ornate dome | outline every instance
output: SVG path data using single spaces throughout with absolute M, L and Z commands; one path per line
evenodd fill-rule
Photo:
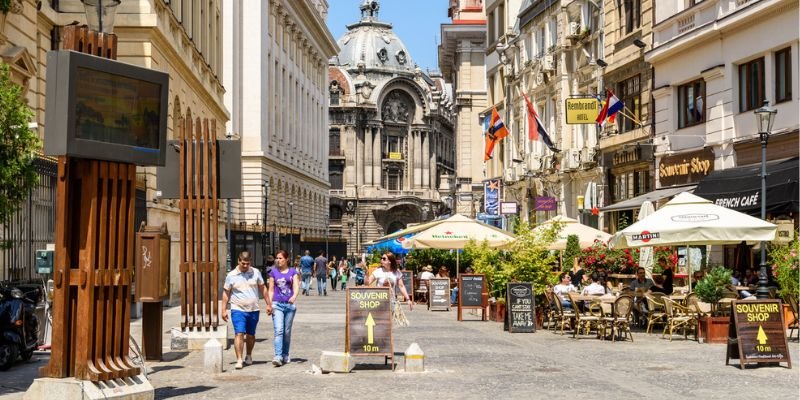
M 406 47 L 392 29 L 392 24 L 378 21 L 378 14 L 380 6 L 378 0 L 363 0 L 360 6 L 361 16 L 360 22 L 347 26 L 348 30 L 337 42 L 341 50 L 337 56 L 338 60 L 334 59 L 335 63 L 348 69 L 355 69 L 362 61 L 367 69 L 376 68 L 398 69 L 410 71 L 414 69 L 414 64 Z

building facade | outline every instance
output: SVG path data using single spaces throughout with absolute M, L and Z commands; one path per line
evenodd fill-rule
M 486 18 L 482 0 L 452 0 L 448 9 L 448 15 L 451 19 L 451 23 L 441 25 L 441 43 L 438 50 L 439 67 L 446 82 L 452 85 L 455 99 L 455 109 L 456 165 L 454 194 L 444 199 L 455 212 L 475 218 L 480 209 L 483 188 L 484 172 L 482 160 L 484 148 L 482 118 L 481 114 L 487 107 L 486 72 L 485 66 Z
M 453 94 L 450 86 L 439 76 L 425 74 L 412 60 L 411 54 L 392 30 L 392 25 L 379 20 L 380 4 L 377 0 L 364 0 L 360 6 L 360 21 L 348 26 L 348 30 L 338 41 L 340 52 L 330 60 L 328 71 L 330 102 L 328 165 L 331 186 L 330 221 L 333 237 L 347 240 L 347 255 L 360 253 L 364 243 L 412 224 L 431 220 L 450 211 L 442 200 L 443 195 L 451 194 L 454 186 L 456 145 L 453 127 Z
M 118 37 L 117 60 L 165 72 L 170 75 L 168 137 L 173 139 L 179 116 L 207 118 L 221 127 L 228 121 L 228 114 L 223 104 L 222 68 L 221 1 L 200 2 L 152 0 L 148 1 L 123 1 L 117 8 L 114 32 Z M 62 27 L 76 22 L 85 23 L 84 5 L 78 0 L 61 0 L 57 2 L 42 2 L 30 0 L 13 0 L 10 13 L 4 15 L 0 27 L 0 54 L 5 62 L 11 65 L 12 78 L 22 85 L 29 103 L 34 112 L 40 136 L 44 138 L 47 55 L 47 51 L 61 49 Z M 4 265 L 0 265 L 0 271 L 10 268 L 25 269 L 21 274 L 5 275 L 12 278 L 39 278 L 33 267 L 34 251 L 53 241 L 54 212 L 52 208 L 55 187 L 46 158 L 42 158 L 41 176 L 43 185 L 31 196 L 32 212 L 26 216 L 34 224 L 26 225 L 23 235 L 13 240 L 24 239 L 26 243 L 3 252 Z M 172 262 L 177 264 L 179 223 L 176 203 L 157 197 L 155 168 L 138 168 L 137 176 L 136 221 L 158 226 L 165 222 L 171 234 L 173 247 Z M 170 290 L 173 299 L 179 297 L 178 273 L 175 268 Z M 224 260 L 225 242 L 222 236 L 220 252 Z
M 325 23 L 328 3 L 322 0 L 312 2 L 302 1 L 273 0 L 251 4 L 233 1 L 225 3 L 225 47 L 232 50 L 225 54 L 225 86 L 229 88 L 225 98 L 226 105 L 232 110 L 231 120 L 227 127 L 228 134 L 242 139 L 242 199 L 232 206 L 232 237 L 234 254 L 242 250 L 252 251 L 256 265 L 262 265 L 267 255 L 272 254 L 280 247 L 298 255 L 302 249 L 324 245 L 327 234 L 326 214 L 328 210 L 327 131 L 328 112 L 327 97 L 327 60 L 336 53 L 337 47 Z

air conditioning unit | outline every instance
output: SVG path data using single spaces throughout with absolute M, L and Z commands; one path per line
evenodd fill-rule
M 567 37 L 573 39 L 571 38 L 575 38 L 579 37 L 581 25 L 577 22 L 570 22 L 568 28 L 568 32 Z
M 562 171 L 570 171 L 578 169 L 580 164 L 580 151 L 576 149 L 569 149 L 564 152 L 564 155 L 562 161 Z
M 541 170 L 542 166 L 542 159 L 539 157 L 534 157 L 532 156 L 528 158 L 527 163 L 527 167 L 529 171 L 537 171 Z
M 505 169 L 504 180 L 507 182 L 512 182 L 517 181 L 516 171 L 515 168 L 507 168 Z
M 594 148 L 584 148 L 581 152 L 581 163 L 584 164 L 593 164 L 597 161 L 595 161 L 596 149 Z
M 543 57 L 542 62 L 542 70 L 545 71 L 555 71 L 555 57 L 552 55 L 547 55 Z
M 552 168 L 553 161 L 553 157 L 551 155 L 547 155 L 542 158 L 541 168 L 543 172 Z

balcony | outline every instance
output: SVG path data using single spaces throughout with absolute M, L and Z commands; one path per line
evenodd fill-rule
M 404 162 L 403 154 L 399 152 L 390 152 L 388 153 L 382 153 L 382 161 L 385 162 Z
M 664 2 L 665 7 L 657 9 L 656 24 L 653 29 L 653 45 L 654 49 L 680 37 L 689 35 L 693 31 L 709 31 L 721 29 L 713 23 L 740 11 L 745 8 L 756 5 L 757 0 L 706 0 L 688 8 L 682 9 L 682 2 Z M 758 11 L 752 11 L 753 15 Z

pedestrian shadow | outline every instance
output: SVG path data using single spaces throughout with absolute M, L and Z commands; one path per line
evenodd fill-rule
M 163 352 L 161 362 L 167 362 L 176 361 L 181 359 L 187 356 L 191 352 L 187 351 L 172 351 L 164 353 Z
M 163 399 L 182 396 L 191 394 L 195 394 L 207 391 L 216 388 L 212 386 L 203 386 L 183 387 L 179 388 L 171 386 L 168 387 L 155 388 L 155 399 Z
M 162 366 L 156 366 L 148 368 L 150 370 L 150 374 L 155 374 L 159 372 L 174 370 L 179 369 L 183 369 L 184 367 L 183 366 L 175 365 L 164 365 Z

